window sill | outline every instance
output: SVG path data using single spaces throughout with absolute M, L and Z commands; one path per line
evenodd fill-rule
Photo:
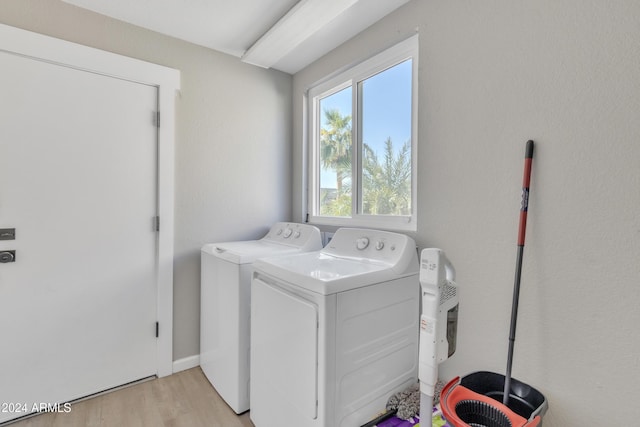
M 311 216 L 308 222 L 313 225 L 324 225 L 338 227 L 347 227 L 366 228 L 396 231 L 417 231 L 417 224 L 414 217 L 376 217 L 363 215 L 356 217 L 333 217 Z

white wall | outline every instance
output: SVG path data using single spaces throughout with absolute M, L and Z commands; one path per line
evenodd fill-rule
M 609 2 L 576 0 L 490 0 L 415 0 L 294 76 L 294 219 L 303 219 L 302 174 L 303 149 L 302 104 L 305 88 L 328 73 L 374 53 L 420 29 L 419 191 L 417 241 L 421 247 L 443 247 L 457 268 L 461 299 L 457 355 L 440 367 L 444 379 L 478 370 L 504 372 L 516 252 L 516 241 L 525 140 L 536 140 L 529 217 L 513 374 L 517 378 L 542 390 L 551 405 L 544 422 L 545 427 L 608 425 L 633 425 L 640 416 L 638 373 L 640 369 L 640 218 L 640 119 L 640 3 L 635 0 Z
M 181 73 L 181 92 L 176 101 L 176 177 L 174 295 L 174 360 L 199 354 L 199 314 L 200 310 L 199 249 L 204 242 L 259 238 L 273 222 L 290 218 L 291 100 L 291 76 L 280 72 L 265 70 L 242 63 L 236 58 L 80 9 L 57 0 L 2 0 L 0 4 L 0 22 L 44 34 L 178 69 Z

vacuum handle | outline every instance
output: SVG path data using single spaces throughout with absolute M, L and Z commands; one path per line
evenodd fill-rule
M 445 277 L 447 281 L 451 282 L 455 282 L 455 277 L 456 275 L 455 270 L 453 266 L 446 256 L 444 256 L 445 262 Z

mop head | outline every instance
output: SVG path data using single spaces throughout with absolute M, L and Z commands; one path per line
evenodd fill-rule
M 433 404 L 434 406 L 438 404 L 440 400 L 440 396 L 441 392 L 446 384 L 445 383 L 444 381 L 438 380 L 435 386 Z
M 396 417 L 406 420 L 415 416 L 419 412 L 420 406 L 420 397 L 419 384 L 412 385 L 406 389 L 391 396 L 388 401 L 386 407 L 387 410 L 397 410 Z
M 386 410 L 397 410 L 396 417 L 404 420 L 408 420 L 414 417 L 419 413 L 420 407 L 420 393 L 419 384 L 417 383 L 406 389 L 391 396 L 388 401 L 386 406 Z M 436 405 L 439 401 L 440 392 L 444 386 L 444 382 L 438 381 L 435 388 L 434 405 Z

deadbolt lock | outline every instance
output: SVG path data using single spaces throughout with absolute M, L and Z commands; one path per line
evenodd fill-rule
M 8 263 L 15 262 L 15 250 L 11 250 L 9 251 L 4 251 L 0 252 L 0 263 Z

